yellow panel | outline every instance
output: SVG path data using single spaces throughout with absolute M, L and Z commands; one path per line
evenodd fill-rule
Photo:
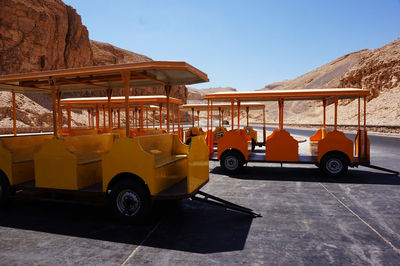
M 190 150 L 188 156 L 188 172 L 187 176 L 188 184 L 188 193 L 191 193 L 201 185 L 209 180 L 209 159 L 208 148 L 204 136 L 199 136 L 197 137 L 193 137 L 191 143 Z
M 140 137 L 136 138 L 125 138 L 117 139 L 110 151 L 102 156 L 102 161 L 103 191 L 106 191 L 109 183 L 115 176 L 121 173 L 132 173 L 143 179 L 148 186 L 152 195 L 155 188 L 153 184 L 153 177 L 155 176 L 154 161 L 154 156 L 149 153 L 144 151 L 140 145 L 139 139 L 144 137 Z
M 68 151 L 64 139 L 50 139 L 46 140 L 40 151 L 36 153 L 34 157 L 35 169 L 35 183 L 37 187 L 78 190 L 77 177 L 77 157 Z
M 14 185 L 26 182 L 34 179 L 33 154 L 40 149 L 43 144 L 44 140 L 52 137 L 52 135 L 26 135 L 28 136 L 5 137 L 0 139 L 0 168 L 8 177 L 11 185 Z
M 21 162 L 17 163 L 13 163 L 12 167 L 13 175 L 13 183 L 14 185 L 23 183 L 34 179 L 34 161 L 32 160 L 30 161 Z
M 13 185 L 15 184 L 12 173 L 12 156 L 10 151 L 4 148 L 3 143 L 4 142 L 0 141 L 0 170 L 2 170 L 8 178 L 11 185 Z

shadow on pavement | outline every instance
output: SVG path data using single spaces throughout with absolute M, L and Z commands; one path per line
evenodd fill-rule
M 233 178 L 239 179 L 258 180 L 292 181 L 311 182 L 338 183 L 370 184 L 391 185 L 400 185 L 400 177 L 395 175 L 365 170 L 354 168 L 349 168 L 347 176 L 338 178 L 324 177 L 318 168 L 293 167 L 288 167 L 256 166 L 246 166 L 240 173 L 230 174 L 225 173 L 221 167 L 217 166 L 209 172 L 215 174 L 227 175 Z
M 4 209 L 0 211 L 0 226 L 5 227 L 93 239 L 129 244 L 148 246 L 165 249 L 169 249 L 199 253 L 210 253 L 243 250 L 252 221 L 251 217 L 202 203 L 189 200 L 185 200 L 181 202 L 157 202 L 147 224 L 136 225 L 124 224 L 113 219 L 104 205 L 94 205 L 74 203 L 55 202 L 16 198 Z M 144 243 L 141 243 L 146 237 L 158 224 L 158 227 Z

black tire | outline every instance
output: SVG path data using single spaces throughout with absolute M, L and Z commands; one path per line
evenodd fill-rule
M 7 181 L 4 176 L 0 173 L 0 207 L 2 207 L 6 204 L 8 200 L 9 190 L 9 186 Z
M 343 154 L 337 153 L 329 153 L 323 156 L 320 164 L 320 168 L 324 175 L 331 177 L 339 177 L 343 176 L 347 174 L 348 166 L 349 164 L 347 159 Z
M 224 171 L 231 173 L 235 173 L 240 171 L 242 169 L 245 162 L 243 156 L 240 152 L 233 150 L 232 151 L 228 151 L 223 154 L 220 159 L 220 164 Z
M 151 206 L 151 198 L 148 190 L 143 183 L 135 180 L 122 180 L 115 185 L 112 189 L 109 199 L 109 203 L 111 207 L 112 212 L 122 221 L 131 223 L 136 222 L 141 222 L 145 220 L 148 216 L 150 212 Z

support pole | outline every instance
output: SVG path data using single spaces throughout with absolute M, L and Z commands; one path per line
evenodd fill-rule
M 144 128 L 144 124 L 143 121 L 144 123 L 143 112 L 143 107 L 144 109 L 143 104 L 142 102 L 140 105 L 140 112 L 139 110 L 140 116 L 140 128 L 142 129 Z
M 91 123 L 91 114 L 90 109 L 87 110 L 88 118 L 88 126 L 90 129 Z
M 338 102 L 338 98 L 336 95 L 334 98 L 334 105 L 335 103 L 334 110 L 334 131 L 337 131 L 337 110 Z
M 194 108 L 190 109 L 192 110 L 192 127 L 196 126 L 195 125 L 195 119 L 194 112 Z
M 209 115 L 210 105 L 210 101 L 208 98 L 207 103 L 207 133 L 209 129 Z
M 61 132 L 62 128 L 62 112 L 61 103 L 60 101 L 62 96 L 62 92 L 61 91 L 57 91 L 57 100 L 58 116 L 58 132 Z
M 131 73 L 128 71 L 123 71 L 125 72 L 121 72 L 121 75 L 124 83 L 125 93 L 125 108 L 126 132 L 126 136 L 129 137 L 130 129 L 129 110 L 129 97 L 130 83 L 130 79 Z
M 222 124 L 221 121 L 221 107 L 219 107 L 218 109 L 219 113 L 218 111 L 219 125 L 220 128 Z
M 364 98 L 364 132 L 366 132 L 366 104 L 367 100 L 365 96 Z
M 67 107 L 68 119 L 68 130 L 70 133 L 71 129 L 71 119 L 72 121 L 71 116 L 71 107 L 70 103 Z
M 96 129 L 99 129 L 99 117 L 100 119 L 99 112 L 99 107 L 100 106 L 96 105 Z
M 177 107 L 177 113 L 178 127 L 178 136 L 180 133 L 180 109 L 178 104 Z
M 249 107 L 246 107 L 246 125 L 248 128 L 249 124 Z
M 284 104 L 284 100 L 282 97 L 279 101 L 279 129 L 282 130 L 283 128 L 283 116 Z
M 238 117 L 238 129 L 240 129 L 240 101 L 237 101 L 237 109 L 238 115 L 237 113 Z
M 152 111 L 153 115 L 152 118 L 153 116 L 153 127 L 155 130 L 155 110 Z
M 167 133 L 170 133 L 170 105 L 169 107 L 170 103 L 170 98 L 171 86 L 169 85 L 165 85 L 165 90 L 167 98 L 166 104 L 167 108 L 167 113 L 166 117 L 167 121 Z
M 223 125 L 224 117 L 224 111 L 222 108 L 221 113 L 221 127 L 223 127 L 224 123 Z
M 360 104 L 360 97 L 358 97 L 358 128 L 357 128 L 359 132 L 360 128 L 360 119 L 361 113 L 360 115 L 361 112 L 360 107 L 361 109 Z
M 17 135 L 16 120 L 16 100 L 15 93 L 13 90 L 12 95 L 12 102 L 13 118 L 13 135 L 15 136 Z
M 145 110 L 146 108 L 146 128 L 148 128 L 149 121 L 148 118 L 148 109 L 146 106 Z
M 211 126 L 211 132 L 213 129 L 213 101 L 211 98 L 211 110 L 210 108 L 211 113 L 210 118 L 211 116 L 210 128 Z
M 200 110 L 197 110 L 197 127 L 200 128 L 199 124 L 200 116 Z M 194 123 L 193 121 L 193 125 L 194 127 Z
M 56 91 L 56 86 L 55 82 L 52 77 L 51 75 L 48 79 L 49 84 L 51 89 L 52 95 L 52 100 L 53 118 L 53 133 L 55 138 L 58 138 L 57 125 L 57 113 L 56 96 L 57 98 Z
M 323 99 L 323 126 L 324 130 L 326 126 L 326 108 L 327 100 L 325 99 Z
M 118 128 L 122 127 L 121 126 L 121 119 L 120 108 L 117 109 L 118 119 Z M 128 113 L 128 117 L 127 115 L 126 120 L 129 119 L 129 111 Z
M 106 127 L 106 114 L 105 105 L 103 105 L 103 128 L 105 131 Z
M 231 99 L 231 129 L 233 132 L 234 128 L 234 101 L 235 100 Z
M 111 131 L 112 124 L 112 120 L 111 107 L 111 103 L 112 89 L 108 88 L 107 91 L 107 100 L 108 116 L 108 127 Z
M 136 126 L 136 120 L 135 122 L 136 116 L 136 107 L 133 111 L 132 109 L 132 119 L 133 117 L 132 121 L 133 119 L 132 124 L 132 128 L 135 128 Z
M 91 108 L 91 124 L 94 129 L 94 110 L 95 109 Z
M 160 102 L 159 111 L 159 125 L 161 131 L 162 128 L 162 105 Z
M 263 142 L 265 145 L 266 141 L 266 124 L 265 109 L 265 105 L 263 108 Z
M 176 105 L 172 104 L 172 124 L 173 126 L 172 131 L 174 134 L 175 128 L 175 106 Z

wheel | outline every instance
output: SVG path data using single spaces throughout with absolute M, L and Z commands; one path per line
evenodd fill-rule
M 240 152 L 236 151 L 228 151 L 221 156 L 220 162 L 221 166 L 225 171 L 230 172 L 232 173 L 237 172 L 242 168 L 244 164 L 244 160 L 243 156 Z
M 150 212 L 151 206 L 151 199 L 149 193 L 143 184 L 137 181 L 133 180 L 122 180 L 115 185 L 112 190 L 109 199 L 112 211 L 123 221 L 130 222 L 139 222 L 145 220 Z
M 255 140 L 253 138 L 251 141 L 251 150 L 253 153 L 257 144 Z
M 8 184 L 4 177 L 1 174 L 0 177 L 0 207 L 4 206 L 6 203 L 8 199 L 8 192 L 9 194 L 8 188 Z
M 321 161 L 320 167 L 323 173 L 331 177 L 337 177 L 342 176 L 346 174 L 348 169 L 348 161 L 342 154 L 336 153 L 332 153 L 324 156 Z

